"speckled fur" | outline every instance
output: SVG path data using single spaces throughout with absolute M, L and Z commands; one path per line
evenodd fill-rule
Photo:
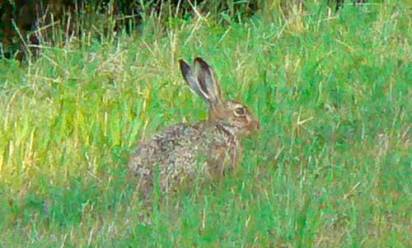
M 219 84 L 216 80 L 213 71 L 209 65 L 200 58 L 195 58 L 195 66 L 200 67 L 194 76 L 190 66 L 180 60 L 182 74 L 188 84 L 196 93 L 207 101 L 209 105 L 209 116 L 208 120 L 194 124 L 179 124 L 166 129 L 149 140 L 142 142 L 130 158 L 128 166 L 131 173 L 139 179 L 138 188 L 146 194 L 152 190 L 157 175 L 160 182 L 160 191 L 165 192 L 173 191 L 183 184 L 189 184 L 197 178 L 214 178 L 222 176 L 229 169 L 236 169 L 241 155 L 240 137 L 249 134 L 258 128 L 259 124 L 246 107 L 236 101 L 223 101 L 220 92 Z
M 154 173 L 159 173 L 160 186 L 162 191 L 168 191 L 173 190 L 183 183 L 187 183 L 193 180 L 197 177 L 211 177 L 222 176 L 225 169 L 236 167 L 233 157 L 240 153 L 240 146 L 237 145 L 237 138 L 224 130 L 219 124 L 206 122 L 201 122 L 193 125 L 180 124 L 170 127 L 163 132 L 154 136 L 150 141 L 139 146 L 129 162 L 129 167 L 134 174 L 140 179 L 140 185 L 144 191 L 152 190 Z

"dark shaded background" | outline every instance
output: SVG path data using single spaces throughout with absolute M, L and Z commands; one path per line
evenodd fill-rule
M 89 1 L 81 0 L 0 0 L 0 39 L 1 43 L 0 52 L 0 58 L 14 58 L 21 59 L 28 55 L 34 55 L 38 53 L 39 45 L 45 43 L 56 42 L 56 30 L 64 30 L 63 37 L 79 37 L 90 29 L 91 25 L 96 25 L 96 19 L 100 21 L 99 25 L 105 30 L 105 34 L 110 35 L 124 29 L 127 33 L 141 23 L 144 16 L 153 14 L 166 18 L 171 15 L 177 15 L 181 17 L 194 15 L 192 6 L 196 6 L 200 12 L 223 13 L 239 20 L 250 16 L 263 7 L 266 1 L 258 0 L 242 1 L 238 2 L 234 1 L 180 0 L 154 0 L 150 1 L 130 0 L 120 0 L 116 1 L 102 0 Z M 304 6 L 304 0 L 284 0 L 281 5 L 282 9 L 287 9 L 294 5 Z M 337 10 L 343 5 L 344 0 L 326 0 L 328 4 Z M 354 3 L 361 3 L 367 0 L 355 0 Z M 95 17 L 100 15 L 100 19 Z

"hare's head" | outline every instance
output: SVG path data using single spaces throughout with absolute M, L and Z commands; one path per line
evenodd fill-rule
M 193 69 L 184 60 L 180 60 L 180 69 L 185 80 L 194 92 L 195 92 L 207 102 L 209 106 L 209 121 L 215 122 L 219 124 L 227 131 L 234 135 L 247 135 L 258 129 L 259 129 L 259 122 L 252 114 L 247 107 L 239 102 L 230 100 L 224 100 L 222 96 L 219 83 L 213 70 L 203 59 L 195 57 Z

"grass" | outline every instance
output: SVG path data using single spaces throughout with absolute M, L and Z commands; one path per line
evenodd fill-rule
M 317 4 L 309 5 L 305 15 L 289 14 L 288 19 L 274 18 L 270 21 L 260 14 L 243 23 L 218 24 L 213 18 L 171 19 L 167 29 L 159 29 L 154 18 L 147 19 L 142 34 L 120 36 L 117 40 L 97 41 L 84 37 L 79 47 L 75 41 L 62 47 L 48 47 L 37 60 L 24 65 L 12 60 L 0 60 L 0 247 L 83 247 L 87 246 L 110 247 L 146 246 L 165 247 L 221 246 L 226 247 L 412 247 L 412 100 L 412 33 L 412 21 L 408 4 L 389 2 L 385 4 L 372 4 L 361 7 L 346 6 L 336 15 L 328 15 L 325 8 Z M 239 173 L 202 187 L 196 185 L 191 189 L 172 195 L 155 195 L 151 211 L 143 205 L 127 176 L 127 158 L 141 137 L 148 137 L 166 126 L 183 121 L 192 122 L 206 118 L 206 105 L 192 94 L 181 78 L 177 62 L 179 58 L 191 59 L 201 55 L 215 67 L 227 97 L 238 99 L 250 106 L 262 123 L 260 134 L 244 140 L 245 154 Z M 141 215 L 148 211 L 152 224 L 141 222 Z

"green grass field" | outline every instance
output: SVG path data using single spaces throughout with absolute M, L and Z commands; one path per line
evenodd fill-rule
M 170 19 L 166 28 L 159 28 L 154 18 L 147 19 L 142 32 L 131 36 L 121 35 L 118 40 L 98 40 L 85 37 L 79 42 L 68 43 L 63 47 L 44 47 L 43 54 L 36 60 L 22 65 L 12 60 L 0 60 L 0 247 L 313 247 L 412 247 L 412 9 L 405 3 L 390 1 L 385 4 L 371 4 L 360 7 L 345 6 L 338 14 L 328 14 L 326 6 L 310 5 L 303 16 L 291 12 L 287 19 L 259 14 L 241 23 L 227 20 L 222 25 L 214 18 Z M 195 185 L 190 189 L 171 195 L 154 194 L 150 207 L 144 205 L 127 176 L 128 155 L 142 137 L 150 137 L 158 130 L 179 122 L 194 122 L 207 117 L 206 104 L 190 91 L 181 77 L 177 62 L 180 57 L 191 61 L 195 56 L 202 56 L 214 66 L 226 96 L 246 103 L 261 121 L 261 130 L 257 135 L 244 140 L 244 156 L 239 173 L 206 185 Z M 151 221 L 141 221 L 145 214 Z

